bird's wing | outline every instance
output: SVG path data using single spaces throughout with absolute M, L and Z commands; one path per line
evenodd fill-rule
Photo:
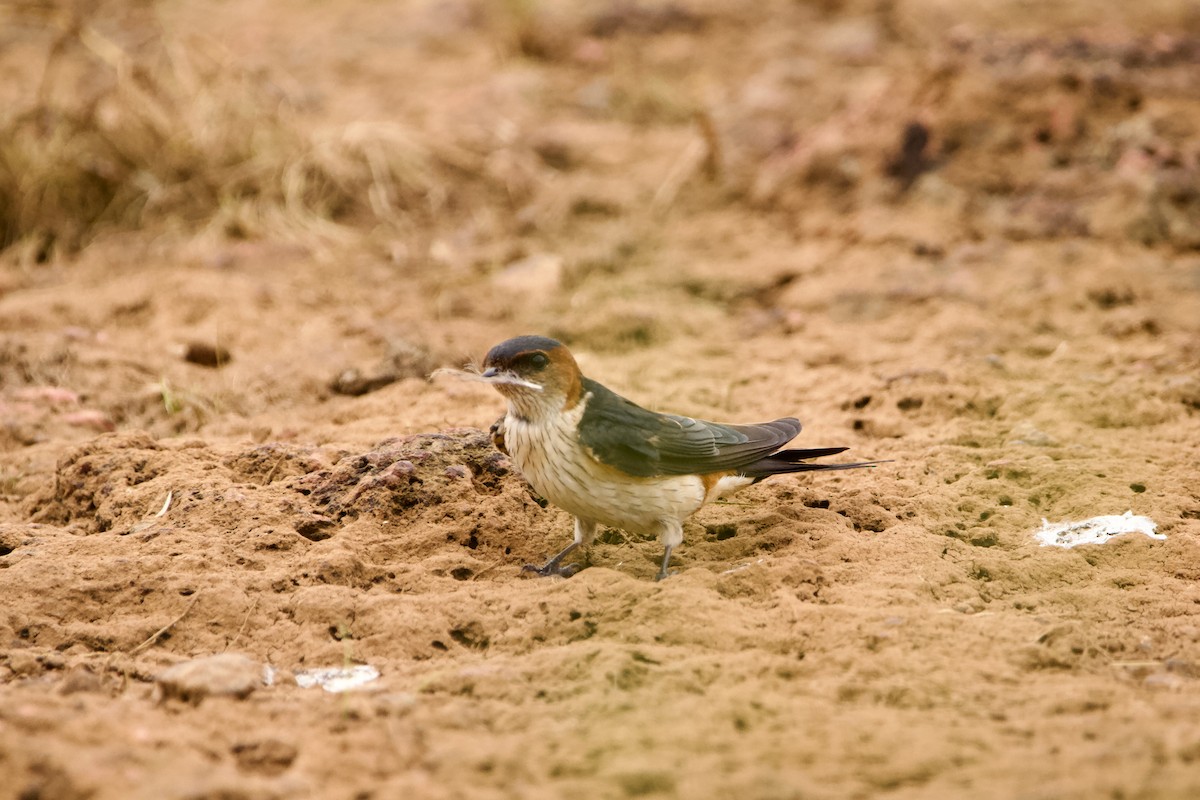
M 583 378 L 583 386 L 588 399 L 578 428 L 581 442 L 597 460 L 632 475 L 643 477 L 666 475 L 697 474 L 739 469 L 773 453 L 796 436 L 802 427 L 795 418 L 784 418 L 762 424 L 726 425 L 681 416 L 652 412 L 631 402 L 592 380 Z

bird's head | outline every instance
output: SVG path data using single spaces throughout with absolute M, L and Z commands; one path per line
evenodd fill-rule
M 582 391 L 580 370 L 568 349 L 558 341 L 540 336 L 522 336 L 504 341 L 491 349 L 484 359 L 482 378 L 493 385 L 509 401 L 510 409 L 520 416 L 532 420 L 573 407 L 578 401 Z

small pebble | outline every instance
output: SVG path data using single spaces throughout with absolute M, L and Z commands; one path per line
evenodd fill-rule
M 225 348 L 219 345 L 203 342 L 194 341 L 187 344 L 184 354 L 184 360 L 190 363 L 212 368 L 218 368 L 224 366 L 230 362 L 232 357 L 230 352 Z
M 80 664 L 70 669 L 59 684 L 58 691 L 62 694 L 67 695 L 82 692 L 96 692 L 103 689 L 103 680 L 86 665 Z
M 163 699 L 174 698 L 197 704 L 206 696 L 231 696 L 243 699 L 263 684 L 263 666 L 247 656 L 234 653 L 226 653 L 196 659 L 176 664 L 163 672 L 156 678 Z

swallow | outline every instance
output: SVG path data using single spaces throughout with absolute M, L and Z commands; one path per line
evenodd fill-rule
M 574 516 L 574 541 L 541 566 L 526 565 L 525 569 L 543 576 L 570 576 L 580 568 L 574 564 L 563 565 L 564 559 L 579 548 L 589 548 L 600 524 L 639 534 L 656 536 L 666 548 L 656 580 L 666 578 L 673 549 L 683 541 L 683 522 L 705 504 L 776 474 L 869 467 L 881 462 L 811 463 L 807 460 L 842 453 L 849 448 L 781 449 L 802 430 L 798 419 L 787 417 L 759 424 L 722 424 L 645 409 L 582 374 L 573 356 L 562 343 L 542 336 L 519 336 L 496 345 L 486 355 L 480 375 L 507 400 L 507 413 L 491 427 L 492 441 L 509 456 L 537 494 Z

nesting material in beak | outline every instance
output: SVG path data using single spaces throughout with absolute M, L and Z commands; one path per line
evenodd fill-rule
M 500 372 L 491 367 L 482 373 L 476 371 L 451 368 L 441 368 L 436 370 L 430 375 L 431 379 L 444 375 L 450 375 L 458 379 L 487 383 L 493 385 L 501 384 L 518 386 L 536 391 L 544 391 L 542 386 L 519 377 L 509 372 Z

